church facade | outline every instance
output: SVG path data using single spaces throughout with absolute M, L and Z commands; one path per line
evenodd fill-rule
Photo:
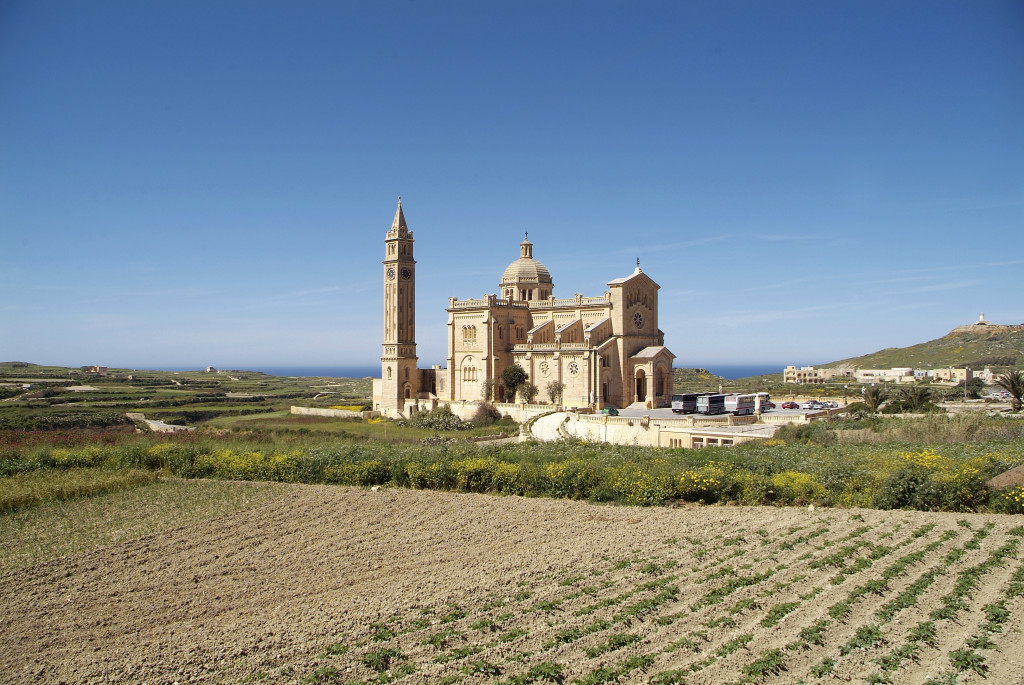
M 446 366 L 418 370 L 415 337 L 415 261 L 413 257 L 413 234 L 408 229 L 400 202 L 393 223 L 385 238 L 384 283 L 384 333 L 381 380 L 374 385 L 374 407 L 407 415 L 406 405 L 415 400 L 481 401 L 487 399 L 489 389 L 492 400 L 510 402 L 517 400 L 506 395 L 500 376 L 507 366 L 518 363 L 538 390 L 538 397 L 547 402 L 554 391 L 561 405 L 579 407 L 621 407 L 638 402 L 651 407 L 666 406 L 671 399 L 673 355 L 664 345 L 664 335 L 658 327 L 658 285 L 637 266 L 629 275 L 609 281 L 607 290 L 599 296 L 586 297 L 578 293 L 570 298 L 555 298 L 553 280 L 547 268 L 533 256 L 533 245 L 527 237 L 519 244 L 519 257 L 505 269 L 498 283 L 498 292 L 475 299 L 450 298 L 448 309 L 448 338 Z

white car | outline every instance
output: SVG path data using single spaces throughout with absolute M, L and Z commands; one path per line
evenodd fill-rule
M 799 405 L 800 409 L 811 410 L 816 410 L 823 409 L 824 405 L 817 401 L 810 401 L 804 402 Z

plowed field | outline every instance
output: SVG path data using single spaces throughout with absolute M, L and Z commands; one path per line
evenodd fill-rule
M 821 509 L 717 507 L 642 509 L 550 500 L 398 490 L 295 485 L 271 500 L 239 513 L 0 575 L 0 680 L 7 682 L 466 682 L 603 682 L 672 683 L 866 681 L 922 684 L 929 676 L 947 682 L 1024 683 L 1024 573 L 1020 517 Z

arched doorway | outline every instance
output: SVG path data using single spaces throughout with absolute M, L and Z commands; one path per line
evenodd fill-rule
M 639 369 L 636 371 L 635 382 L 635 397 L 637 402 L 645 402 L 647 398 L 647 382 L 646 375 L 643 369 Z

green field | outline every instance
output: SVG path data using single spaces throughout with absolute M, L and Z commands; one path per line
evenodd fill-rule
M 846 506 L 1009 512 L 1020 509 L 1012 493 L 995 492 L 985 484 L 991 478 L 1024 462 L 1024 422 L 1008 417 L 938 415 L 922 418 L 870 417 L 783 428 L 775 440 L 746 444 L 725 450 L 660 449 L 578 443 L 519 444 L 475 443 L 470 438 L 515 435 L 519 427 L 509 421 L 454 428 L 449 419 L 439 423 L 349 419 L 290 415 L 289 406 L 357 406 L 366 401 L 370 383 L 364 379 L 280 378 L 247 372 L 204 373 L 138 372 L 121 369 L 100 377 L 55 367 L 15 367 L 0 364 L 0 376 L 6 384 L 31 383 L 0 404 L 0 511 L 22 510 L 42 503 L 136 487 L 156 476 L 407 487 L 608 501 L 634 505 L 664 505 L 681 502 Z M 138 433 L 123 415 L 126 411 L 142 411 L 147 417 L 199 426 L 196 432 L 169 434 Z M 676 370 L 680 379 L 690 384 L 721 380 L 698 370 Z

